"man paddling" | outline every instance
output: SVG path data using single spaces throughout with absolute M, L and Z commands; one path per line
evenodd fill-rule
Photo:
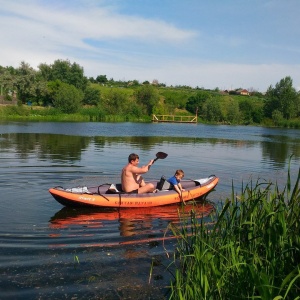
M 137 194 L 146 193 L 150 193 L 155 191 L 155 186 L 151 183 L 146 183 L 141 175 L 147 173 L 154 162 L 154 160 L 150 160 L 147 165 L 142 167 L 138 167 L 139 161 L 139 157 L 136 153 L 131 153 L 128 158 L 128 163 L 122 170 L 121 176 L 122 190 L 127 193 L 139 193 Z

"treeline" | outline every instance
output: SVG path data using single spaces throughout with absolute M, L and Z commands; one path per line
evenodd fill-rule
M 226 93 L 218 90 L 206 90 L 202 88 L 193 88 L 186 86 L 167 86 L 155 80 L 151 83 L 147 81 L 141 83 L 137 80 L 127 81 L 116 81 L 112 79 L 107 79 L 106 75 L 99 75 L 95 78 L 87 78 L 82 67 L 76 63 L 72 63 L 67 60 L 57 60 L 52 64 L 39 64 L 37 71 L 23 61 L 18 68 L 0 66 L 0 76 L 1 96 L 6 100 L 11 100 L 17 98 L 19 105 L 28 104 L 44 107 L 50 107 L 58 112 L 66 114 L 91 114 L 91 119 L 99 120 L 104 116 L 121 116 L 129 120 L 131 116 L 138 118 L 150 119 L 152 114 L 168 114 L 193 115 L 197 112 L 199 120 L 203 122 L 235 124 L 257 124 L 293 127 L 300 128 L 300 96 L 293 86 L 293 80 L 288 76 L 280 80 L 274 87 L 270 86 L 265 94 L 254 92 L 247 96 L 237 95 L 233 90 Z

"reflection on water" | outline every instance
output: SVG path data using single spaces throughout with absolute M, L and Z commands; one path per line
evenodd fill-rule
M 151 136 L 141 137 L 137 136 L 123 137 L 109 137 L 97 136 L 93 137 L 55 134 L 37 134 L 11 133 L 11 134 L 1 134 L 0 152 L 13 152 L 20 158 L 25 159 L 33 152 L 40 160 L 67 161 L 77 161 L 81 159 L 82 153 L 90 149 L 94 149 L 101 152 L 105 148 L 118 148 L 125 144 L 132 149 L 138 148 L 142 151 L 150 151 L 155 147 L 159 145 L 173 144 L 187 147 L 189 146 L 198 147 L 215 147 L 220 148 L 224 147 L 235 150 L 240 148 L 250 150 L 254 150 L 261 149 L 262 161 L 271 160 L 276 168 L 284 165 L 292 154 L 297 161 L 300 157 L 300 139 L 287 136 L 273 136 L 264 135 L 264 139 L 260 141 L 244 140 L 239 141 L 225 137 L 215 138 L 166 137 Z
M 206 202 L 202 203 L 197 202 L 186 205 L 169 205 L 161 207 L 118 209 L 110 209 L 72 208 L 64 207 L 51 218 L 49 222 L 50 229 L 66 229 L 82 227 L 89 228 L 96 228 L 100 229 L 105 227 L 111 221 L 117 221 L 119 224 L 119 228 L 120 236 L 127 237 L 138 236 L 138 243 L 149 243 L 157 238 L 157 229 L 159 230 L 158 234 L 161 235 L 161 228 L 156 225 L 166 222 L 179 223 L 181 218 L 190 216 L 192 212 L 201 218 L 205 218 L 214 210 L 214 206 L 210 203 Z M 127 244 L 133 243 L 136 241 L 129 240 Z M 112 243 L 105 243 L 105 246 L 110 246 Z M 121 240 L 118 244 L 124 244 Z M 160 241 L 163 237 L 159 236 Z M 141 235 L 145 236 L 141 239 Z M 164 236 L 164 239 L 168 238 Z
M 294 158 L 299 159 L 300 157 L 300 140 L 299 138 L 293 139 L 287 136 L 276 136 L 276 140 L 273 136 L 272 138 L 273 142 L 271 141 L 267 141 L 261 142 L 262 151 L 262 155 L 264 160 L 270 160 L 275 163 L 274 164 L 275 167 L 283 167 L 290 155 L 294 155 Z
M 88 137 L 72 136 L 65 136 L 53 134 L 27 134 L 18 133 L 14 134 L 2 134 L 2 140 L 0 146 L 1 152 L 10 151 L 16 154 L 16 156 L 20 158 L 25 159 L 29 157 L 32 152 L 37 156 L 39 160 L 45 160 L 49 158 L 59 161 L 70 161 L 79 160 L 83 151 L 88 147 L 92 139 Z

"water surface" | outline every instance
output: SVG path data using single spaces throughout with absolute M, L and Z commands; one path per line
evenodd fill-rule
M 210 126 L 198 124 L 83 123 L 0 122 L 0 182 L 2 189 L 0 204 L 0 299 L 164 299 L 172 275 L 164 268 L 171 262 L 167 254 L 172 255 L 176 242 L 168 228 L 170 222 L 179 224 L 177 210 L 181 208 L 176 206 L 148 209 L 133 209 L 117 211 L 101 211 L 93 209 L 67 209 L 56 202 L 48 192 L 49 187 L 60 185 L 67 187 L 92 184 L 119 182 L 120 170 L 127 162 L 128 155 L 132 152 L 139 153 L 141 165 L 154 158 L 158 151 L 169 153 L 166 159 L 157 161 L 145 178 L 149 179 L 158 178 L 162 175 L 171 176 L 177 168 L 183 169 L 187 178 L 201 178 L 214 173 L 221 179 L 215 191 L 208 196 L 208 200 L 216 204 L 230 195 L 233 181 L 238 193 L 242 182 L 260 179 L 276 182 L 282 187 L 286 181 L 289 161 L 291 154 L 291 173 L 294 177 L 298 173 L 300 158 L 300 130 L 234 126 Z M 196 209 L 209 221 L 208 214 L 212 207 L 199 204 Z M 187 215 L 192 207 L 188 205 L 185 209 Z M 150 277 L 152 262 L 154 266 Z

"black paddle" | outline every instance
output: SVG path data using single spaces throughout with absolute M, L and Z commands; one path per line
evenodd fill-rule
M 156 155 L 156 157 L 153 162 L 153 164 L 156 160 L 160 159 L 164 159 L 169 155 L 166 153 L 162 152 L 158 152 Z
M 157 152 L 156 157 L 153 161 L 152 165 L 153 164 L 154 164 L 155 161 L 159 159 L 163 159 L 167 157 L 169 155 L 167 153 L 161 152 Z M 150 166 L 149 164 L 148 169 L 150 169 L 151 165 Z

